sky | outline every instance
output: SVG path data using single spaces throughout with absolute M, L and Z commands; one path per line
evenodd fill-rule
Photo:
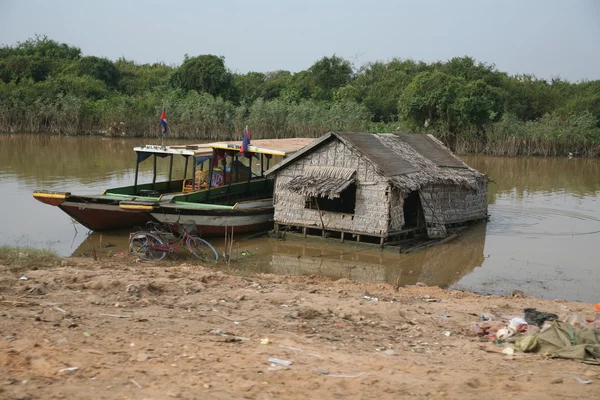
M 600 0 L 352 0 L 162 0 L 0 0 L 0 44 L 13 45 L 39 34 L 81 48 L 85 55 L 103 56 L 113 60 L 123 57 L 141 63 L 163 62 L 175 65 L 181 64 L 185 55 L 213 54 L 225 57 L 226 66 L 235 72 L 287 70 L 297 72 L 308 68 L 321 57 L 336 55 L 349 60 L 357 68 L 369 62 L 406 58 L 430 62 L 468 55 L 510 74 L 530 73 L 542 78 L 558 77 L 572 81 L 600 79 Z

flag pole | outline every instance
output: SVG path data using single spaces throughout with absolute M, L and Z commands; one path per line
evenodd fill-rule
M 161 131 L 161 146 L 163 149 L 163 150 L 165 149 L 164 144 L 164 137 L 166 133 L 167 132 L 163 133 Z M 165 109 L 164 102 L 164 98 L 160 100 L 162 100 L 163 112 Z

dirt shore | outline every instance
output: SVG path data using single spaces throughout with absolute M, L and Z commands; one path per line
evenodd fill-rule
M 221 271 L 193 264 L 169 263 L 152 265 L 117 259 L 100 261 L 72 258 L 63 260 L 60 266 L 0 275 L 0 399 L 305 399 L 338 398 L 383 399 L 413 398 L 458 399 L 502 398 L 531 399 L 600 398 L 600 367 L 536 355 L 504 356 L 499 346 L 476 337 L 470 326 L 485 312 L 519 316 L 527 306 L 559 314 L 595 314 L 591 304 L 532 298 L 485 296 L 430 287 L 413 286 L 397 289 L 385 284 L 368 284 L 310 276 L 245 275 L 239 271 Z M 269 362 L 270 357 L 293 362 L 288 366 Z M 573 377 L 592 382 L 584 385 Z

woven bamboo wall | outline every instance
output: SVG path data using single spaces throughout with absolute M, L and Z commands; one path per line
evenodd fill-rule
M 428 231 L 428 236 L 432 238 L 445 237 L 446 233 L 444 226 L 446 224 L 457 223 L 485 218 L 488 210 L 487 205 L 487 184 L 481 184 L 476 191 L 471 190 L 457 186 L 445 185 L 435 185 L 421 190 L 421 201 L 423 206 L 426 222 L 429 226 Z
M 276 176 L 274 200 L 275 212 L 275 221 L 292 225 L 312 225 L 321 229 L 321 218 L 326 228 L 366 234 L 384 235 L 388 233 L 389 217 L 389 193 L 390 187 L 386 179 L 376 172 L 372 165 L 357 153 L 354 152 L 338 140 L 334 140 L 278 172 Z M 302 176 L 307 168 L 312 166 L 330 166 L 356 169 L 356 205 L 354 214 L 349 214 L 321 211 L 321 217 L 318 211 L 305 208 L 306 198 L 283 188 L 286 183 L 296 176 Z

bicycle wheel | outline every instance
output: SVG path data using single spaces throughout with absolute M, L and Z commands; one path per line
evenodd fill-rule
M 139 257 L 144 261 L 159 261 L 165 258 L 167 254 L 167 252 L 154 248 L 158 246 L 167 246 L 164 240 L 159 237 L 159 236 L 146 231 L 141 231 L 134 234 L 130 238 L 129 248 L 131 253 Z
M 186 245 L 190 252 L 203 261 L 209 263 L 214 263 L 218 261 L 218 254 L 216 250 L 206 241 L 198 237 L 189 236 L 186 241 Z

